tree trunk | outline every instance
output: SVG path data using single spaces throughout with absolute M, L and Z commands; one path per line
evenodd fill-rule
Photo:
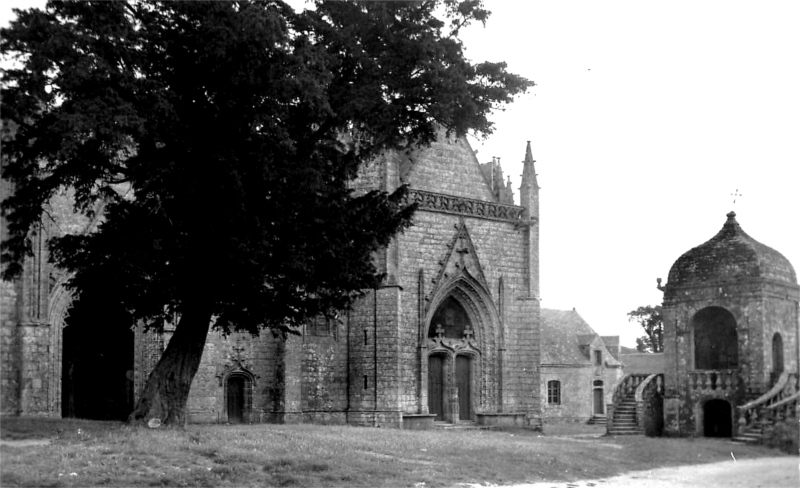
M 149 376 L 147 382 L 135 408 L 128 418 L 129 423 L 146 423 L 153 419 L 159 419 L 163 425 L 184 426 L 187 420 L 186 406 L 191 384 L 199 366 L 210 326 L 211 312 L 201 304 L 189 308 L 182 316 L 170 341 L 160 360 Z

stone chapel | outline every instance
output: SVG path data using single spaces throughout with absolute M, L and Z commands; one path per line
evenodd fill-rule
M 389 278 L 336 320 L 319 319 L 306 324 L 297 337 L 277 338 L 267 331 L 256 337 L 244 334 L 221 335 L 211 331 L 189 398 L 189 417 L 191 422 L 300 422 L 343 423 L 416 429 L 433 427 L 435 421 L 539 427 L 541 423 L 539 265 L 539 190 L 529 142 L 525 151 L 519 206 L 515 204 L 509 182 L 504 182 L 498 160 L 480 165 L 467 140 L 442 137 L 429 147 L 402 153 L 389 153 L 367 165 L 353 186 L 358 191 L 377 189 L 391 191 L 403 184 L 409 185 L 409 201 L 419 204 L 413 225 L 374 258 Z M 126 418 L 172 333 L 167 326 L 163 333 L 143 333 L 141 328 L 107 327 L 115 317 L 79 308 L 64 284 L 69 277 L 49 264 L 45 240 L 60 232 L 90 232 L 96 223 L 71 214 L 68 195 L 54 200 L 51 213 L 60 225 L 44 225 L 34 237 L 35 252 L 18 281 L 1 283 L 0 322 L 2 413 L 93 418 Z

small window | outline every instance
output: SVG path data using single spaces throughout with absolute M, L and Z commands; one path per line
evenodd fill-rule
M 603 381 L 601 380 L 594 380 L 593 382 L 593 386 L 598 387 L 602 387 L 603 385 Z
M 600 365 L 599 366 L 603 364 L 602 359 L 602 351 L 598 350 L 596 350 L 595 353 L 595 361 L 596 365 Z
M 332 321 L 324 316 L 320 315 L 308 321 L 307 327 L 308 335 L 312 336 L 327 337 L 331 336 L 333 331 L 333 326 Z
M 561 403 L 560 398 L 560 381 L 552 380 L 547 382 L 547 396 L 548 404 L 554 405 L 558 405 Z

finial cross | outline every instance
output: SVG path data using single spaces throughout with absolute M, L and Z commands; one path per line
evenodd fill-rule
M 734 206 L 737 198 L 743 196 L 740 192 L 739 194 L 738 188 L 737 188 L 734 193 L 730 194 L 734 197 L 733 202 Z

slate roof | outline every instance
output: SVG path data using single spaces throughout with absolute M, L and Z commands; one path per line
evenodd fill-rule
M 541 309 L 541 318 L 542 364 L 591 364 L 591 359 L 581 348 L 581 346 L 589 346 L 596 341 L 602 344 L 602 339 L 574 309 L 569 311 L 548 309 Z
M 796 273 L 789 261 L 779 252 L 755 240 L 744 232 L 736 220 L 734 211 L 727 214 L 727 220 L 720 231 L 712 238 L 703 244 L 692 249 L 681 256 L 670 269 L 667 286 L 703 285 L 712 283 L 758 279 L 770 279 L 793 285 L 797 284 Z
M 609 351 L 614 357 L 614 358 L 619 360 L 620 348 L 620 340 L 619 336 L 601 336 L 601 340 L 602 339 L 606 347 Z

